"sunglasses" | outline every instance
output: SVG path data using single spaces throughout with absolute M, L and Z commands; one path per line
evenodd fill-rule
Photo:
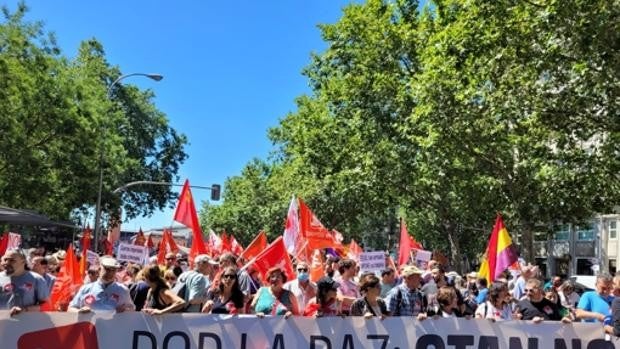
M 298 268 L 297 271 L 300 272 L 308 272 L 308 268 Z
M 524 292 L 527 293 L 532 293 L 537 291 L 539 289 L 537 288 L 533 288 L 529 289 L 528 288 L 524 289 Z
M 237 276 L 233 274 L 224 274 L 226 275 L 222 275 L 222 279 L 235 279 Z

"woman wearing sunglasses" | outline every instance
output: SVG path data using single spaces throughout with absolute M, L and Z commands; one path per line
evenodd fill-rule
M 223 269 L 219 276 L 217 287 L 211 288 L 207 294 L 207 301 L 202 309 L 202 313 L 219 314 L 240 314 L 244 313 L 244 295 L 240 288 L 238 280 L 238 272 L 236 268 L 230 266 Z

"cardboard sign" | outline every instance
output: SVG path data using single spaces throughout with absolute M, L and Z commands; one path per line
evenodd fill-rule
M 124 261 L 138 264 L 142 264 L 144 260 L 145 255 L 147 255 L 147 247 L 143 246 L 136 245 L 124 243 L 120 243 L 118 248 L 117 257 L 117 261 Z
M 381 271 L 385 268 L 386 264 L 385 263 L 385 252 L 381 251 L 375 251 L 371 252 L 363 252 L 360 256 L 360 271 L 363 272 L 367 271 L 376 273 L 380 275 Z
M 411 252 L 411 259 L 417 267 L 424 270 L 427 266 L 432 257 L 432 253 L 429 251 L 424 250 L 412 249 Z

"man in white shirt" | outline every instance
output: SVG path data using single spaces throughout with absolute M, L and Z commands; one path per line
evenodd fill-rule
M 286 283 L 283 288 L 293 293 L 297 299 L 300 311 L 303 311 L 306 307 L 310 299 L 316 296 L 317 287 L 309 278 L 309 269 L 308 265 L 304 262 L 299 262 L 296 267 L 297 278 Z

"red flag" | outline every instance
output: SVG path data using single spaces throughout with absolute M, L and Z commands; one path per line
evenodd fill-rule
M 267 241 L 267 237 L 264 231 L 260 231 L 254 239 L 247 247 L 239 256 L 240 260 L 242 258 L 246 260 L 250 260 L 261 253 L 261 252 L 265 250 L 268 244 Z
M 172 236 L 171 230 L 165 229 L 163 232 L 161 242 L 160 240 L 158 255 L 157 260 L 158 258 L 158 264 L 165 264 L 165 256 L 169 251 L 174 253 L 178 252 L 178 247 Z
M 362 248 L 358 245 L 354 239 L 352 239 L 349 245 L 348 252 L 348 257 L 358 262 L 359 264 L 359 261 L 360 257 L 363 252 Z
M 329 230 L 325 228 L 315 215 L 301 199 L 299 199 L 300 230 L 303 237 L 305 237 L 308 243 L 307 248 L 311 250 L 331 247 L 332 248 L 342 245 L 336 240 L 334 236 Z
M 74 295 L 83 283 L 83 274 L 79 272 L 80 267 L 72 245 L 70 244 L 67 250 L 65 261 L 57 277 L 50 295 L 49 301 L 42 306 L 43 310 L 48 311 L 55 311 L 66 308 Z
M 310 279 L 312 282 L 316 282 L 325 275 L 323 267 L 324 262 L 323 255 L 321 250 L 314 250 L 311 261 L 310 266 Z
M 219 255 L 220 250 L 221 252 L 222 246 L 222 240 L 214 231 L 210 229 L 208 237 L 208 246 L 214 255 L 217 254 Z
M 0 239 L 0 255 L 3 256 L 8 248 L 9 237 L 9 233 L 7 232 L 6 231 Z
M 197 214 L 193 198 L 191 192 L 188 179 L 186 180 L 183 187 L 174 215 L 174 220 L 187 226 L 192 230 L 192 245 L 190 249 L 189 257 L 190 266 L 193 265 L 193 260 L 197 255 L 204 254 L 208 254 L 208 251 L 203 239 L 202 233 Z
M 134 236 L 134 245 L 144 246 L 144 245 L 146 241 L 143 230 L 140 228 L 138 233 Z
M 412 241 L 408 233 L 405 221 L 401 217 L 401 230 L 400 235 L 399 252 L 398 265 L 401 266 L 405 264 L 409 261 L 410 256 L 410 252 L 412 248 Z
M 293 268 L 292 263 L 285 247 L 282 236 L 279 236 L 276 240 L 271 243 L 266 249 L 243 267 L 245 269 L 252 265 L 259 271 L 264 279 L 266 278 L 266 274 L 269 269 L 275 267 L 281 268 L 287 276 L 287 280 L 292 280 L 296 277 Z
M 89 226 L 87 226 L 83 233 L 80 244 L 81 244 L 81 258 L 79 264 L 79 270 L 80 274 L 84 275 L 86 271 L 87 256 L 87 252 L 90 248 L 90 244 L 92 239 L 91 230 Z
M 244 251 L 244 249 L 241 244 L 237 241 L 233 235 L 231 234 L 229 239 L 232 253 L 238 256 Z
M 152 239 L 152 234 L 149 234 L 146 243 L 145 241 L 145 246 L 150 249 L 153 249 L 155 245 Z
M 226 231 L 223 231 L 221 234 L 221 239 L 222 243 L 221 248 L 221 253 L 230 252 L 232 251 L 231 241 L 229 236 L 227 235 Z

